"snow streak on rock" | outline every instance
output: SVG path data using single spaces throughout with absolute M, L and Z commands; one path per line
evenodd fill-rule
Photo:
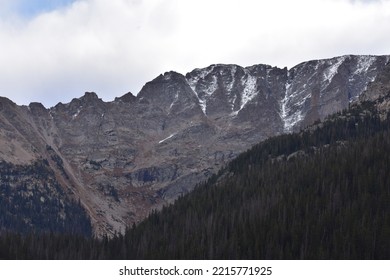
M 77 111 L 72 117 L 72 120 L 76 119 L 80 113 L 81 112 L 82 106 L 80 106 L 80 107 Z
M 202 88 L 203 95 L 201 95 L 199 90 L 197 86 L 199 82 L 205 80 L 214 69 L 216 65 L 212 65 L 207 68 L 203 69 L 198 69 L 194 71 L 198 71 L 197 75 L 194 76 L 187 80 L 188 83 L 198 99 L 203 112 L 206 114 L 207 106 L 207 101 L 208 97 L 212 95 L 218 87 L 217 83 L 217 79 L 216 75 L 212 76 L 212 82 L 206 87 Z
M 230 93 L 233 88 L 233 87 L 235 83 L 235 75 L 237 70 L 237 66 L 235 65 L 234 65 L 230 68 L 231 80 L 229 84 L 228 84 L 226 88 L 229 93 Z
M 327 61 L 331 64 L 330 65 L 324 72 L 324 88 L 328 86 L 332 81 L 333 77 L 336 75 L 341 64 L 345 61 L 346 57 L 347 56 L 342 56 L 344 57 L 337 57 L 335 63 L 333 60 Z
M 172 108 L 178 100 L 179 99 L 179 95 L 177 92 L 175 95 L 175 98 L 171 104 L 169 110 L 173 109 Z
M 257 78 L 251 75 L 248 70 L 245 69 L 245 71 L 246 75 L 241 78 L 241 82 L 244 87 L 243 94 L 242 92 L 241 105 L 239 111 L 243 109 L 245 105 L 249 102 L 258 94 L 256 86 Z
M 176 133 L 174 133 L 169 136 L 163 139 L 158 142 L 160 144 L 168 140 L 176 135 Z
M 285 97 L 281 101 L 280 107 L 281 112 L 280 115 L 284 124 L 284 132 L 287 133 L 291 132 L 295 125 L 302 121 L 304 117 L 302 110 L 303 105 L 310 96 L 311 95 L 306 95 L 303 99 L 299 99 L 299 96 L 301 95 L 302 91 L 298 92 L 292 92 L 292 81 L 287 81 L 286 86 Z M 295 104 L 294 101 L 297 97 L 299 100 Z
M 376 60 L 376 58 L 372 56 L 362 56 L 360 57 L 359 57 L 358 61 L 357 70 L 353 73 L 356 74 L 361 74 L 367 72 L 368 70 L 371 66 Z

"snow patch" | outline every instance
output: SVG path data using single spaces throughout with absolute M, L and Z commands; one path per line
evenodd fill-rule
M 198 73 L 194 76 L 189 79 L 187 79 L 187 81 L 192 90 L 198 99 L 202 110 L 205 115 L 206 115 L 207 105 L 207 99 L 216 91 L 218 87 L 217 82 L 217 78 L 216 76 L 212 76 L 212 80 L 210 84 L 203 88 L 199 90 L 199 93 L 197 90 L 197 86 L 199 82 L 204 80 L 214 69 L 216 65 L 213 65 L 209 67 L 201 70 L 197 69 Z M 203 96 L 200 96 L 201 93 L 203 93 Z
M 359 95 L 366 90 L 370 82 L 375 81 L 378 72 L 374 63 L 378 61 L 378 57 L 374 56 L 370 56 L 358 56 L 357 61 L 356 67 L 352 73 L 348 81 L 351 85 L 358 86 L 357 94 L 355 96 L 351 96 L 349 100 L 350 103 L 358 99 Z
M 204 69 L 197 69 L 193 71 L 197 71 L 197 74 L 189 79 L 187 79 L 188 82 L 191 88 L 196 92 L 195 90 L 196 86 L 199 81 L 200 80 L 204 80 L 206 76 L 207 76 L 214 70 L 215 66 L 216 65 L 213 65 L 209 67 Z
M 178 92 L 176 92 L 174 100 L 171 104 L 169 110 L 171 110 L 174 105 L 178 100 L 179 99 L 179 95 Z
M 376 58 L 372 56 L 359 56 L 358 61 L 357 68 L 354 74 L 357 74 L 366 73 L 371 66 L 376 60 Z
M 207 96 L 211 96 L 217 89 L 218 87 L 217 82 L 217 78 L 216 76 L 212 76 L 212 81 L 209 87 L 208 87 L 203 91 Z
M 239 111 L 243 109 L 245 105 L 253 99 L 257 94 L 258 93 L 257 88 L 257 78 L 253 76 L 246 70 L 246 75 L 241 78 L 241 82 L 244 87 L 244 88 L 241 101 L 241 105 Z
M 304 119 L 303 109 L 303 105 L 304 105 L 307 99 L 311 97 L 310 93 L 301 99 L 300 96 L 304 90 L 297 92 L 293 92 L 292 87 L 291 81 L 288 81 L 285 86 L 286 90 L 285 93 L 285 97 L 281 100 L 280 105 L 280 116 L 283 122 L 284 128 L 284 132 L 287 133 L 292 132 L 293 128 L 300 122 Z
M 160 144 L 168 140 L 176 135 L 178 133 L 174 133 L 169 136 L 163 139 L 158 142 Z
M 285 87 L 285 95 L 281 102 L 281 115 L 282 119 L 285 119 L 287 116 L 287 109 L 286 109 L 289 98 L 291 90 L 291 83 L 288 81 L 287 80 Z
M 232 89 L 234 85 L 235 81 L 235 75 L 237 70 L 237 66 L 233 65 L 231 69 L 231 73 L 230 71 L 231 76 L 231 80 L 229 84 L 227 86 L 227 91 L 230 92 L 231 92 Z
M 203 100 L 199 98 L 199 105 L 200 105 L 202 110 L 205 115 L 206 115 L 207 106 L 206 101 L 207 100 Z
M 80 114 L 82 107 L 81 105 L 80 108 L 78 108 L 76 113 L 72 116 L 72 120 L 74 120 L 76 118 L 78 118 L 76 117 Z
M 345 61 L 346 57 L 344 56 L 337 58 L 336 64 L 335 62 L 334 64 L 332 60 L 331 62 L 331 66 L 327 68 L 324 72 L 324 84 L 325 82 L 324 88 L 330 84 L 335 75 L 336 75 L 341 64 Z
M 237 111 L 233 111 L 233 112 L 229 114 L 229 116 L 234 117 L 238 115 L 239 111 L 238 109 Z
M 235 94 L 231 100 L 230 101 L 231 105 L 231 109 L 234 113 L 234 107 L 237 97 Z M 238 114 L 238 111 L 237 112 Z
M 203 90 L 204 95 L 203 96 L 202 98 L 197 94 L 200 106 L 201 106 L 202 110 L 206 116 L 207 104 L 207 100 L 217 89 L 218 88 L 217 83 L 217 78 L 216 76 L 212 76 L 212 81 L 210 85 Z

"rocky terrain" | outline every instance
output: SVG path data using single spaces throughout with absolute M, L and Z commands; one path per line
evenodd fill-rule
M 5 98 L 0 98 L 0 158 L 2 162 L 20 166 L 28 166 L 39 160 L 46 160 L 60 186 L 68 197 L 80 202 L 90 216 L 96 235 L 113 234 L 142 219 L 153 209 L 158 209 L 181 194 L 191 191 L 197 183 L 205 179 L 237 155 L 257 143 L 271 136 L 296 131 L 330 114 L 348 107 L 353 102 L 368 88 L 381 87 L 379 82 L 388 76 L 390 56 L 355 56 L 349 55 L 330 59 L 307 61 L 287 70 L 262 64 L 244 68 L 236 65 L 212 65 L 183 75 L 175 72 L 168 72 L 147 83 L 136 96 L 129 93 L 110 102 L 104 102 L 94 93 L 90 92 L 65 104 L 60 103 L 49 109 L 38 103 L 32 103 L 28 106 L 19 106 Z

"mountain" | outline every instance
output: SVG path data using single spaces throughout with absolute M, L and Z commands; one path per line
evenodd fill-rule
M 257 144 L 231 161 L 205 182 L 198 185 L 192 192 L 178 198 L 174 203 L 163 207 L 162 211 L 154 211 L 140 223 L 111 238 L 88 238 L 76 235 L 50 234 L 31 234 L 24 236 L 10 233 L 0 234 L 0 259 L 211 259 L 390 259 L 390 186 L 389 182 L 390 150 L 390 74 L 387 70 L 380 73 L 374 82 L 369 84 L 366 91 L 346 109 L 330 116 L 298 132 L 271 137 Z
M 63 222 L 73 216 L 66 205 L 74 203 L 83 207 L 92 224 L 95 234 L 101 235 L 124 231 L 126 227 L 145 218 L 152 209 L 159 209 L 168 202 L 173 202 L 179 195 L 187 193 L 241 153 L 258 143 L 272 136 L 297 131 L 333 113 L 349 107 L 368 87 L 374 87 L 375 79 L 386 75 L 389 68 L 390 56 L 347 56 L 304 62 L 290 69 L 259 65 L 244 68 L 236 65 L 212 65 L 183 75 L 175 72 L 168 72 L 145 84 L 136 97 L 129 93 L 110 102 L 104 102 L 94 93 L 90 92 L 65 104 L 60 103 L 49 109 L 38 103 L 32 103 L 28 106 L 18 106 L 6 98 L 0 98 L 0 158 L 3 164 L 11 164 L 20 183 L 30 185 L 30 175 L 25 175 L 24 168 L 45 162 L 53 184 L 60 187 L 67 201 L 61 209 Z M 45 200 L 56 192 L 55 188 L 48 188 L 48 192 L 39 194 Z M 38 227 L 39 220 L 26 222 L 27 227 Z M 43 178 L 37 178 L 35 185 L 44 184 Z M 23 190 L 20 195 L 25 196 L 28 191 Z M 8 228 L 4 223 L 0 228 Z M 7 182 L 1 179 L 2 186 Z
M 112 241 L 110 250 L 106 250 L 107 258 L 140 259 L 388 259 L 390 255 L 390 186 L 389 182 L 390 144 L 390 107 L 382 104 L 390 104 L 390 92 L 386 92 L 378 99 L 353 104 L 350 108 L 300 132 L 272 137 L 258 144 L 232 161 L 216 175 L 186 196 L 179 198 L 173 205 L 151 215 L 138 226 L 128 230 L 125 235 Z M 115 248 L 119 248 L 121 243 L 125 248 L 115 255 Z M 387 87 L 390 83 L 390 76 L 387 76 Z

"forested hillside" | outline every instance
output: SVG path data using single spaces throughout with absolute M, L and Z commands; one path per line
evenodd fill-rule
M 92 236 L 92 228 L 91 223 L 83 207 L 77 202 L 71 199 L 66 196 L 63 189 L 56 179 L 54 173 L 50 168 L 47 160 L 37 160 L 30 165 L 26 166 L 3 162 L 0 162 L 0 232 L 9 231 L 18 232 L 24 234 L 35 232 L 40 233 L 48 231 L 72 234 L 79 234 L 87 236 Z
M 216 175 L 189 194 L 179 198 L 174 204 L 152 214 L 143 222 L 112 239 L 104 238 L 100 240 L 50 234 L 22 236 L 3 232 L 0 242 L 0 258 L 16 258 L 125 259 L 339 259 L 390 259 L 390 117 L 380 119 L 373 102 L 366 102 L 336 115 L 299 133 L 283 135 L 266 140 L 239 156 Z

